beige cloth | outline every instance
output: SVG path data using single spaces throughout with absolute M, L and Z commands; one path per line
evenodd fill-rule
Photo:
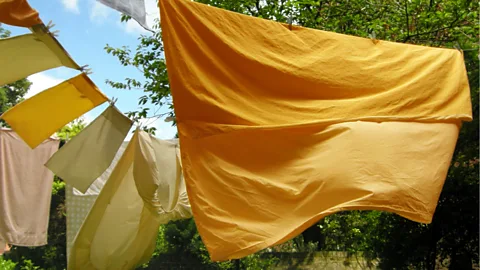
M 11 83 L 39 72 L 62 66 L 68 67 L 74 69 L 81 69 L 71 58 L 56 39 L 47 33 L 43 25 L 39 25 L 32 28 L 35 33 L 22 35 L 4 39 L 0 39 L 0 58 L 2 61 L 0 68 L 0 86 L 6 84 Z
M 110 176 L 114 168 L 123 154 L 128 143 L 129 142 L 124 142 L 120 147 L 111 164 L 103 174 L 98 178 L 93 183 L 84 194 L 79 191 L 69 184 L 66 185 L 66 199 L 67 221 L 67 262 L 70 250 L 75 238 L 83 223 L 105 183 Z
M 58 150 L 59 144 L 59 140 L 49 139 L 40 144 L 37 148 L 33 150 L 14 132 L 8 129 L 0 129 L 0 238 L 9 243 L 18 246 L 41 246 L 47 244 L 47 236 L 53 177 L 53 173 L 48 170 L 43 164 Z
M 129 131 L 133 122 L 113 106 L 109 106 L 104 112 L 56 153 L 51 158 L 46 165 L 50 170 L 84 194 L 96 178 L 100 177 L 110 165 L 114 157 Z
M 11 246 L 3 240 L 0 239 L 0 255 L 4 255 L 2 254 L 9 252 L 11 248 Z
M 142 131 L 137 130 L 100 194 L 82 226 L 76 238 L 71 251 L 67 269 L 130 269 L 149 260 L 154 250 L 160 224 L 173 220 L 191 217 L 191 212 L 177 152 L 178 148 L 178 140 L 162 141 L 151 136 Z

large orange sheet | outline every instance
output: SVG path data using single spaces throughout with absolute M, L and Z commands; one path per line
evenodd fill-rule
M 161 23 L 168 69 L 182 149 L 182 159 L 188 194 L 199 231 L 213 261 L 239 258 L 290 239 L 325 216 L 342 210 L 373 209 L 394 212 L 414 221 L 427 223 L 431 222 L 446 175 L 462 121 L 472 120 L 470 93 L 462 54 L 458 51 L 372 40 L 294 26 L 291 31 L 287 25 L 243 15 L 185 0 L 160 0 Z

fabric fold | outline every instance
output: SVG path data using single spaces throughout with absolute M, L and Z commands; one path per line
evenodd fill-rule
M 13 26 L 26 27 L 31 27 L 35 25 L 43 23 L 39 17 L 39 13 L 29 5 L 28 1 L 24 0 L 0 0 L 0 23 L 8 24 Z
M 0 86 L 6 84 L 11 83 L 39 72 L 63 66 L 74 69 L 79 70 L 80 68 L 76 62 L 72 59 L 56 39 L 51 35 L 43 24 L 33 26 L 32 30 L 34 34 L 26 34 L 3 39 L 0 39 L 0 58 L 4 64 L 0 68 Z
M 85 74 L 82 73 L 74 77 L 42 92 L 18 104 L 0 116 L 3 119 L 9 124 L 12 128 L 32 149 L 36 147 L 43 141 L 53 134 L 62 127 L 94 108 L 108 100 L 107 98 Z
M 113 106 L 109 106 L 105 111 L 69 142 L 64 145 L 45 165 L 58 176 L 84 194 L 92 183 L 105 172 L 111 163 L 123 141 L 126 137 L 132 125 L 132 121 L 119 111 Z
M 65 197 L 67 216 L 66 221 L 67 219 L 67 264 L 68 262 L 69 254 L 75 238 L 80 228 L 92 207 L 101 190 L 110 176 L 114 168 L 123 154 L 128 143 L 129 142 L 123 142 L 117 152 L 112 162 L 105 172 L 101 176 L 97 178 L 87 191 L 82 193 L 71 185 L 67 183 L 65 189 Z
M 5 246 L 5 242 L 11 245 L 33 247 L 47 245 L 47 240 L 48 226 L 52 188 L 54 176 L 43 164 L 58 150 L 59 144 L 59 140 L 50 138 L 44 141 L 35 149 L 30 149 L 15 132 L 9 129 L 0 128 L 0 244 Z
M 446 175 L 462 121 L 472 121 L 472 113 L 468 81 L 462 53 L 456 50 L 436 48 L 379 41 L 294 26 L 248 16 L 185 0 L 160 0 L 161 24 L 168 71 L 182 151 L 181 156 L 187 190 L 196 224 L 212 260 L 217 261 L 240 258 L 291 239 L 326 215 L 345 210 L 380 210 L 393 212 L 418 222 L 431 222 Z
M 180 179 L 175 172 L 182 171 L 177 169 L 176 141 L 162 141 L 152 137 L 144 132 L 137 130 L 94 204 L 75 239 L 74 243 L 71 249 L 68 263 L 69 269 L 130 269 L 149 260 L 154 250 L 159 226 L 171 220 L 187 218 L 191 217 L 190 206 L 186 192 L 178 194 L 179 198 L 171 211 L 163 212 L 164 207 L 160 203 L 160 194 L 165 194 L 160 189 L 176 190 L 180 192 L 185 189 L 170 188 L 172 185 L 181 187 L 183 185 L 176 182 Z M 160 184 L 163 180 L 168 185 Z

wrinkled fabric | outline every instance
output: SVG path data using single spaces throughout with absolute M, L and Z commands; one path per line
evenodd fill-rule
M 76 236 L 80 228 L 88 214 L 105 183 L 110 176 L 114 168 L 123 154 L 128 143 L 129 142 L 123 142 L 115 155 L 113 160 L 110 165 L 101 176 L 96 179 L 86 192 L 82 193 L 71 185 L 67 183 L 66 186 L 65 196 L 67 216 L 66 220 L 67 224 L 67 264 L 71 247 Z
M 24 246 L 33 247 L 47 245 L 47 236 L 53 178 L 53 174 L 46 168 L 42 165 L 58 150 L 59 144 L 59 140 L 53 139 L 48 139 L 41 143 L 37 148 L 33 150 L 28 147 L 15 132 L 9 129 L 0 129 L 0 242 L 7 243 L 17 246 Z
M 18 80 L 22 79 L 39 72 L 63 66 L 74 69 L 80 69 L 77 63 L 71 59 L 69 55 L 52 35 L 47 32 L 43 24 L 33 27 L 34 34 L 26 34 L 3 39 L 0 39 L 0 58 L 3 64 L 0 67 L 0 86 L 5 84 L 12 83 Z
M 130 269 L 149 260 L 153 253 L 160 225 L 172 220 L 182 219 L 191 217 L 190 207 L 183 180 L 178 174 L 182 172 L 177 155 L 178 144 L 176 140 L 163 141 L 150 136 L 142 131 L 136 131 L 101 192 L 83 224 L 71 248 L 68 265 L 68 269 Z
M 147 30 L 152 31 L 152 29 L 147 25 L 146 20 L 146 15 L 145 0 L 96 0 L 105 5 L 122 13 L 131 17 L 138 22 L 141 26 Z
M 0 239 L 0 255 L 4 255 L 2 254 L 7 253 L 10 251 L 11 247 L 9 244 L 4 241 L 5 240 Z
M 31 27 L 35 25 L 43 23 L 39 17 L 39 12 L 32 8 L 26 0 L 0 0 L 0 23 L 8 24 L 13 26 L 26 27 Z
M 99 115 L 96 119 L 65 145 L 47 162 L 46 166 L 58 176 L 84 194 L 90 186 L 110 165 L 121 144 L 127 135 L 132 125 L 132 121 L 113 106 L 109 106 L 103 113 Z
M 74 77 L 42 92 L 18 104 L 6 112 L 1 116 L 12 128 L 32 149 L 36 147 L 43 141 L 67 124 L 99 105 L 107 101 L 107 98 L 85 74 L 82 73 Z
M 292 238 L 325 216 L 343 210 L 382 210 L 396 213 L 414 221 L 426 223 L 431 222 L 445 179 L 461 123 L 472 119 L 469 87 L 462 54 L 457 50 L 434 48 L 379 41 L 293 26 L 247 16 L 185 0 L 160 0 L 161 25 L 168 71 L 177 122 L 186 184 L 196 225 L 213 261 L 240 258 Z

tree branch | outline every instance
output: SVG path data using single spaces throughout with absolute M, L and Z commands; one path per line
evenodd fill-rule
M 406 0 L 404 1 L 405 5 L 405 13 L 406 19 L 407 33 L 407 37 L 411 36 L 410 35 L 409 30 L 409 23 L 408 10 L 408 6 L 407 1 L 409 0 Z
M 257 10 L 257 14 L 260 14 L 260 0 L 257 0 L 255 4 Z
M 406 38 L 402 41 L 404 42 L 408 41 L 410 38 L 418 36 L 426 35 L 441 31 L 447 29 L 452 28 L 457 21 L 464 15 L 462 14 L 463 15 L 459 16 L 448 25 L 449 26 L 439 28 L 434 30 L 429 31 L 420 33 L 418 33 L 411 35 L 408 34 Z
M 315 22 L 316 22 L 316 21 L 319 17 L 322 9 L 323 1 L 320 1 L 319 6 L 317 9 L 317 12 L 314 18 Z

